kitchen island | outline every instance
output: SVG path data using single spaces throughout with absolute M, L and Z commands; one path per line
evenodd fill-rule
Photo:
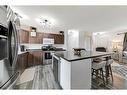
M 62 88 L 63 89 L 91 89 L 91 68 L 92 58 L 100 57 L 102 56 L 106 57 L 107 56 L 111 56 L 112 53 L 106 52 L 99 52 L 85 51 L 81 52 L 81 55 L 76 55 L 72 52 L 66 51 L 62 52 L 56 52 L 53 56 L 53 60 L 56 59 L 59 61 L 53 61 L 53 69 L 56 81 L 58 81 L 58 82 Z

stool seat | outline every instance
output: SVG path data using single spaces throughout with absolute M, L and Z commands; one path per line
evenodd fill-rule
M 99 79 L 100 77 L 103 81 L 104 87 L 105 85 L 104 73 L 102 72 L 104 72 L 103 69 L 105 67 L 106 63 L 106 61 L 102 61 L 98 62 L 93 61 L 92 64 L 92 80 L 94 75 L 95 75 L 97 84 L 98 87 L 100 83 L 98 82 L 100 82 Z
M 109 59 L 106 64 L 106 66 L 112 64 L 113 63 L 113 59 Z
M 106 63 L 106 61 L 102 61 L 100 62 L 93 62 L 92 64 L 92 68 L 97 70 L 98 69 L 105 67 Z

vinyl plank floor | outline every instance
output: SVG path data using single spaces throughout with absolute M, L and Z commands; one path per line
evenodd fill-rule
M 56 90 L 54 89 L 58 90 L 61 89 L 58 83 L 55 81 L 53 73 L 51 66 L 52 65 L 46 65 L 42 66 L 44 65 L 38 65 L 40 66 L 35 66 L 36 69 L 35 70 L 34 79 L 31 81 L 18 85 L 16 85 L 14 89 L 40 89 L 44 90 L 42 89 L 46 90 L 51 89 L 49 90 L 53 89 Z M 98 86 L 97 85 L 95 79 L 92 79 L 92 85 L 91 89 L 109 89 L 107 90 L 112 89 L 127 89 L 127 80 L 115 75 L 114 74 L 114 79 L 113 81 L 109 80 L 109 83 L 105 86 L 102 84 Z
M 52 65 L 46 65 L 42 66 L 44 65 L 40 65 L 35 67 L 36 68 L 34 76 L 34 79 L 31 81 L 18 85 L 15 86 L 15 89 L 46 89 L 44 90 L 49 89 L 61 89 L 58 83 L 55 81 L 53 73 L 51 66 Z

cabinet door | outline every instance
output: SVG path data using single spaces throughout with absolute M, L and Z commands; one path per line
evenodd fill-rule
M 29 52 L 28 55 L 28 67 L 33 66 L 34 62 L 34 56 L 32 52 Z
M 28 63 L 27 59 L 27 55 L 29 54 L 25 53 L 23 54 L 18 55 L 17 64 L 16 66 L 17 70 L 18 70 L 22 73 L 27 67 L 27 61 Z
M 42 60 L 42 52 L 40 51 L 35 51 L 34 53 L 33 51 L 34 61 L 34 65 L 41 65 L 43 61 Z
M 43 43 L 43 33 L 37 33 L 37 36 L 36 43 L 41 44 Z
M 18 55 L 16 66 L 16 69 L 22 73 L 22 60 L 21 55 Z
M 25 70 L 28 66 L 28 53 L 24 53 L 22 56 L 23 60 L 23 66 Z
M 43 42 L 43 33 L 38 33 L 38 31 L 35 37 L 31 36 L 29 36 L 29 43 L 38 44 L 42 44 Z
M 20 36 L 20 43 L 29 43 L 29 32 L 25 30 L 20 30 L 19 34 Z
M 43 59 L 42 51 L 31 51 L 33 52 L 29 52 L 28 59 L 28 64 L 29 68 L 30 66 L 41 65 L 43 64 L 43 60 L 42 57 Z
M 46 38 L 54 38 L 54 34 L 47 33 L 43 33 L 43 37 Z
M 36 35 L 35 37 L 30 36 L 29 39 L 29 43 L 31 43 L 36 44 L 37 42 L 36 38 L 37 39 Z
M 64 44 L 64 35 L 56 34 L 54 36 L 54 43 L 57 44 Z

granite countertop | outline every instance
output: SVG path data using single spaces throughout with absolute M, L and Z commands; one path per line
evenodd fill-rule
M 28 52 L 26 51 L 22 51 L 24 52 L 19 51 L 18 54 L 18 55 L 23 54 Z
M 65 51 L 65 49 L 61 49 L 51 50 L 45 50 L 47 51 L 40 49 L 26 49 L 26 51 L 18 51 L 18 55 L 29 52 L 37 51 L 48 52 L 54 52 L 61 51 Z
M 36 49 L 27 49 L 27 51 L 42 51 L 46 52 L 51 51 L 67 51 L 65 49 L 57 48 L 53 50 L 48 50 Z
M 27 52 L 32 51 L 42 51 L 42 49 L 26 49 L 26 51 L 29 51 Z
M 75 61 L 84 59 L 93 58 L 97 57 L 110 55 L 114 53 L 110 52 L 99 52 L 85 51 L 81 52 L 81 55 L 74 55 L 74 52 L 66 51 L 62 51 L 60 52 L 56 52 L 54 55 L 58 57 L 60 57 L 66 60 L 72 62 L 70 61 Z

